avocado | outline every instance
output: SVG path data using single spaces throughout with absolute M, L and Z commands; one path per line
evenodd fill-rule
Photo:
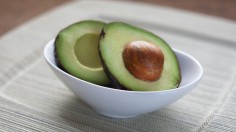
M 156 91 L 172 89 L 178 87 L 180 83 L 181 79 L 181 74 L 177 58 L 175 54 L 171 48 L 164 40 L 150 32 L 145 30 L 125 23 L 119 22 L 113 22 L 108 24 L 104 27 L 100 37 L 99 46 L 99 54 L 105 71 L 110 80 L 116 89 L 123 89 L 135 91 Z
M 86 21 L 81 21 L 71 25 L 65 28 L 59 32 L 56 38 L 55 43 L 55 55 L 58 65 L 67 72 L 72 75 L 83 80 L 100 85 L 107 85 L 111 83 L 104 72 L 99 56 L 98 49 L 98 44 L 101 31 L 105 24 L 103 22 L 90 20 L 84 20 Z

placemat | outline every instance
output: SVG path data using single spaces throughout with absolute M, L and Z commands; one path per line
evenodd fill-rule
M 232 21 L 164 7 L 129 2 L 107 1 L 73 1 L 50 11 L 22 25 L 0 38 L 0 131 L 48 131 L 52 132 L 67 131 L 126 132 L 170 132 L 174 131 L 187 132 L 217 131 L 222 132 L 236 131 L 236 60 L 235 62 L 236 54 L 236 23 Z M 160 110 L 132 118 L 124 119 L 115 119 L 102 116 L 96 113 L 92 110 L 62 84 L 49 68 L 43 58 L 43 48 L 47 42 L 54 38 L 61 29 L 75 22 L 86 19 L 102 20 L 106 22 L 115 21 L 122 21 L 145 28 L 155 33 L 164 39 L 174 48 L 182 50 L 190 54 L 199 60 L 204 69 L 204 75 L 200 84 L 190 93 L 176 102 Z

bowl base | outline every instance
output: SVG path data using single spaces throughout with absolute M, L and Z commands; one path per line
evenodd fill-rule
M 122 118 L 120 119 L 124 118 L 122 119 L 126 118 L 130 118 L 138 116 L 136 115 L 117 115 L 108 113 L 98 112 L 97 110 L 97 114 L 98 113 L 101 115 L 112 118 Z

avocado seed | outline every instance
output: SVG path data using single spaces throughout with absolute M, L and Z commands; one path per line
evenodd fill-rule
M 141 80 L 148 81 L 154 81 L 159 79 L 161 75 L 163 68 L 164 60 L 164 56 L 160 48 L 157 46 L 151 43 L 144 41 L 132 41 L 126 45 L 124 50 L 123 53 L 123 59 L 125 66 L 130 73 L 135 77 Z

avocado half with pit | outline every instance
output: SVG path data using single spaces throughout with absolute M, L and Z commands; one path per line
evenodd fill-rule
M 100 85 L 108 85 L 110 82 L 105 73 L 104 72 L 99 56 L 98 49 L 98 44 L 101 31 L 105 24 L 103 22 L 97 21 L 87 20 L 89 21 L 81 21 L 77 23 L 71 25 L 60 31 L 57 36 L 55 42 L 55 54 L 57 61 L 58 65 L 67 72 L 72 75 L 83 80 Z
M 134 91 L 156 91 L 172 89 L 178 87 L 180 83 L 181 79 L 181 74 L 178 61 L 176 55 L 168 44 L 159 37 L 152 33 L 134 26 L 119 22 L 114 22 L 106 25 L 103 29 L 100 40 L 99 45 L 99 53 L 106 73 L 109 78 L 114 86 L 119 89 L 126 89 Z

